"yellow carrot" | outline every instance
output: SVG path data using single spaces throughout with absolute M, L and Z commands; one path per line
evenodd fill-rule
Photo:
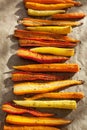
M 21 106 L 28 107 L 42 108 L 55 108 L 68 109 L 76 109 L 77 106 L 76 101 L 72 100 L 60 100 L 62 101 L 58 100 L 53 100 L 51 101 L 47 100 L 43 101 L 39 100 L 14 100 L 14 104 L 15 102 L 16 104 Z
M 55 93 L 57 92 L 53 93 L 52 92 L 50 93 L 38 94 L 33 96 L 29 98 L 24 98 L 27 100 L 32 100 L 44 98 L 49 98 L 62 99 L 82 99 L 84 96 L 85 95 L 81 92 L 59 92 Z
M 70 26 L 43 26 L 45 27 L 41 26 L 39 27 L 26 27 L 27 30 L 38 31 L 43 31 L 55 33 L 60 34 L 67 34 L 71 32 L 72 31 L 72 27 Z
M 49 16 L 60 13 L 65 13 L 65 10 L 52 10 L 48 11 L 50 10 L 42 11 L 30 9 L 28 9 L 28 15 L 33 16 Z
M 43 118 L 39 117 L 38 118 L 36 117 L 31 117 L 21 116 L 11 115 L 7 115 L 6 120 L 6 122 L 12 124 L 16 125 L 20 125 L 24 126 L 22 125 L 31 126 L 38 126 L 36 127 L 41 126 L 55 126 L 68 124 L 72 121 L 68 120 L 59 118 L 45 118 L 41 117 Z
M 77 80 L 64 80 L 62 81 L 56 81 L 44 83 L 40 83 L 30 82 L 20 83 L 14 84 L 14 94 L 18 95 L 22 95 L 32 93 L 42 93 L 51 92 L 57 90 L 63 89 L 67 87 L 75 85 L 79 85 L 83 83 L 83 81 Z
M 30 49 L 31 51 L 39 53 L 43 53 L 56 55 L 65 56 L 73 56 L 74 54 L 74 49 L 58 48 L 56 47 L 38 47 Z

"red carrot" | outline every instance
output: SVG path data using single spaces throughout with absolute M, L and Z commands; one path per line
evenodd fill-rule
M 35 73 L 29 72 L 17 71 L 19 72 L 13 72 L 12 75 L 12 80 L 15 81 L 28 81 L 41 80 L 49 81 L 62 80 L 68 79 L 72 76 L 68 73 L 69 74 L 60 74 L 62 75 L 58 74 L 60 75 L 56 74 L 58 75 L 54 74 L 50 73 L 52 74 L 39 73 Z
M 5 104 L 2 106 L 2 110 L 8 113 L 13 114 L 26 114 L 24 113 L 32 114 L 34 116 L 40 117 L 44 117 L 53 116 L 55 114 L 44 113 L 34 110 L 22 108 L 20 108 L 13 106 L 10 104 Z
M 38 46 L 44 47 L 48 46 L 53 47 L 68 48 L 72 48 L 76 46 L 77 44 L 76 43 L 72 43 L 65 41 L 61 41 L 54 39 L 52 39 L 48 38 L 50 39 L 40 38 L 21 38 L 20 40 L 19 38 L 19 43 L 21 47 L 32 46 L 33 48 L 33 46 L 37 47 L 35 46 L 39 47 Z
M 21 57 L 26 59 L 30 59 L 36 61 L 40 63 L 54 63 L 59 62 L 57 63 L 64 62 L 70 58 L 58 56 L 55 56 L 51 55 L 53 56 L 49 55 L 45 55 L 33 52 L 27 49 L 22 49 L 22 48 L 18 50 L 17 55 Z

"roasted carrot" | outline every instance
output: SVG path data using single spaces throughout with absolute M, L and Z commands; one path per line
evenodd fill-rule
M 74 49 L 61 48 L 53 47 L 38 47 L 30 49 L 30 51 L 44 54 L 51 54 L 56 55 L 59 56 L 57 55 L 62 56 L 73 56 L 74 54 Z
M 14 102 L 18 105 L 26 107 L 30 107 L 41 108 L 55 108 L 68 109 L 76 109 L 77 106 L 76 101 L 72 100 L 51 100 L 53 101 L 45 100 L 46 101 L 38 100 L 14 100 Z
M 71 3 L 75 5 L 80 6 L 81 4 L 81 2 L 79 2 L 71 0 L 53 0 L 55 1 L 51 0 L 24 0 L 24 2 L 31 2 L 45 4 L 52 4 L 65 3 Z
M 15 81 L 28 81 L 41 80 L 49 81 L 62 80 L 69 79 L 70 78 L 70 74 L 64 74 L 58 75 L 52 74 L 38 73 L 24 72 L 13 72 L 12 75 L 12 80 Z
M 20 38 L 19 41 L 19 45 L 22 47 L 26 47 L 28 46 L 32 47 L 30 46 L 35 47 L 41 47 L 39 46 L 44 47 L 50 47 L 48 46 L 53 47 L 67 48 L 72 48 L 76 46 L 78 44 L 65 41 L 62 41 L 54 39 L 47 38 L 49 39 L 41 38 L 34 38 L 36 39 L 32 38 Z
M 32 65 L 27 65 L 17 66 L 13 66 L 14 70 L 15 69 L 26 71 L 37 72 L 73 72 L 71 73 L 78 72 L 79 71 L 79 67 L 78 64 L 30 64 Z
M 68 124 L 72 121 L 64 119 L 58 118 L 53 118 L 39 117 L 27 117 L 23 116 L 11 115 L 7 115 L 6 120 L 6 122 L 12 124 L 16 125 L 20 125 L 24 126 L 22 125 L 33 126 L 37 126 L 38 129 L 38 126 L 56 126 Z
M 26 27 L 27 30 L 36 31 L 42 31 L 43 33 L 43 31 L 55 33 L 60 34 L 64 34 L 65 35 L 71 32 L 72 31 L 72 27 L 70 26 L 46 26 L 42 27 L 44 26 L 41 26 L 37 27 Z
M 75 6 L 74 5 L 74 4 L 69 3 L 68 5 L 68 3 L 54 4 L 50 4 L 50 7 L 49 4 L 43 4 L 31 2 L 26 2 L 25 5 L 26 8 L 28 8 L 36 10 L 58 10 L 65 9 L 71 7 Z
M 57 19 L 72 19 L 70 20 L 75 19 L 80 19 L 85 17 L 85 14 L 84 13 L 72 12 L 74 13 L 70 13 L 60 14 L 56 14 L 52 16 L 52 18 Z
M 53 56 L 49 55 L 44 55 L 30 51 L 29 49 L 20 48 L 17 52 L 17 54 L 20 58 L 21 57 L 25 59 L 32 60 L 36 61 L 40 63 L 59 63 L 64 62 L 70 58 L 66 57 L 56 56 L 51 55 Z
M 51 98 L 54 99 L 52 98 L 57 99 L 82 99 L 84 96 L 85 95 L 81 92 L 56 92 L 58 93 L 54 92 L 56 93 L 50 93 L 38 94 L 33 96 L 29 98 L 24 98 L 27 100 L 32 100 L 44 98 Z
M 54 127 L 44 126 L 6 126 L 5 124 L 4 129 L 5 130 L 46 130 L 44 129 L 51 130 L 61 130 L 59 129 Z
M 20 30 L 15 30 L 14 32 L 14 36 L 20 38 L 31 38 L 33 40 L 42 40 L 40 41 L 45 40 L 57 40 L 61 41 L 74 42 L 75 43 L 80 41 L 67 36 L 61 35 L 54 33 L 50 32 L 46 32 L 34 31 Z
M 29 18 L 24 18 L 24 19 L 19 21 L 19 23 L 23 24 L 25 26 L 32 26 L 30 27 L 37 26 L 52 26 L 50 25 L 59 26 L 78 26 L 82 24 L 81 22 L 70 21 L 62 20 L 56 20 L 58 21 L 50 20 L 37 19 Z
M 3 105 L 2 106 L 2 110 L 10 114 L 26 114 L 24 113 L 30 114 L 34 116 L 41 117 L 47 117 L 55 115 L 53 114 L 48 113 L 44 113 L 34 110 L 30 109 L 20 108 L 14 106 L 10 104 L 5 104 Z
M 31 16 L 35 16 L 39 17 L 40 15 L 40 17 L 45 16 L 49 16 L 59 13 L 65 13 L 65 10 L 39 10 L 41 11 L 38 10 L 28 9 L 28 15 Z
M 38 83 L 30 82 L 20 83 L 14 84 L 14 91 L 13 89 L 14 94 L 18 95 L 22 95 L 32 93 L 42 93 L 51 92 L 57 90 L 63 89 L 70 86 L 75 85 L 79 85 L 83 83 L 83 81 L 77 80 L 64 80 L 62 81 L 56 81 L 45 83 Z

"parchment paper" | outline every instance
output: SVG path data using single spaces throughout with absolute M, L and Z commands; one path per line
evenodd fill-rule
M 29 62 L 25 60 L 18 58 L 15 54 L 15 53 L 18 48 L 18 41 L 17 39 L 13 37 L 14 29 L 19 28 L 23 28 L 22 26 L 17 24 L 18 19 L 22 19 L 22 18 L 27 16 L 27 12 L 24 7 L 23 2 L 24 1 L 18 0 L 0 0 L 0 108 L 3 103 L 10 101 L 14 99 L 21 99 L 21 97 L 19 95 L 18 97 L 14 95 L 13 94 L 12 92 L 13 84 L 10 77 L 11 75 L 12 67 L 13 65 L 17 65 L 28 64 Z M 70 35 L 73 37 L 81 40 L 81 42 L 75 49 L 76 51 L 75 56 L 71 57 L 69 61 L 67 62 L 73 63 L 77 63 L 79 64 L 81 68 L 80 72 L 77 73 L 71 78 L 76 79 L 80 79 L 85 81 L 85 84 L 83 85 L 72 87 L 65 90 L 66 91 L 81 91 L 85 93 L 85 98 L 78 102 L 78 107 L 77 109 L 72 111 L 66 110 L 60 110 L 56 109 L 46 110 L 49 111 L 53 111 L 56 115 L 58 117 L 64 117 L 72 120 L 72 123 L 69 125 L 61 129 L 64 130 L 87 130 L 87 81 L 86 83 L 87 77 L 87 17 L 86 17 L 82 20 L 83 24 L 83 25 L 79 27 L 74 28 L 72 33 Z M 70 11 L 74 11 L 83 12 L 87 14 L 87 0 L 81 0 L 81 1 L 83 4 L 83 6 L 79 7 L 75 7 L 72 9 L 70 9 Z M 6 114 L 0 110 L 0 130 L 3 130 L 3 125 L 5 121 L 5 118 Z M 40 111 L 45 111 L 43 110 L 42 110 Z

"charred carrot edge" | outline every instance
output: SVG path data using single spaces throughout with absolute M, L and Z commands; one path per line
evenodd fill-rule
M 14 36 L 20 38 L 33 38 L 38 39 L 36 38 L 45 39 L 51 39 L 49 38 L 58 40 L 63 41 L 74 42 L 78 42 L 80 41 L 67 36 L 61 35 L 55 34 L 57 33 L 45 32 L 34 31 L 20 30 L 15 30 L 14 32 Z
M 18 95 L 22 95 L 32 93 L 30 94 L 35 93 L 43 93 L 52 92 L 57 90 L 64 89 L 71 86 L 75 85 L 79 85 L 85 83 L 83 81 L 79 80 L 64 80 L 60 81 L 55 81 L 43 83 L 39 82 L 41 83 L 30 82 L 18 83 L 14 84 L 14 91 L 13 89 L 14 94 Z
M 16 125 L 20 125 L 24 126 L 22 125 L 35 126 L 36 124 L 37 127 L 41 125 L 44 126 L 55 126 L 68 124 L 72 121 L 68 120 L 59 118 L 53 118 L 39 117 L 40 118 L 36 117 L 27 117 L 23 116 L 11 115 L 7 115 L 6 120 L 6 122 L 12 124 Z
M 10 114 L 22 114 L 26 113 L 30 114 L 34 116 L 41 117 L 47 117 L 55 115 L 53 114 L 47 113 L 43 113 L 35 110 L 22 108 L 14 107 L 16 106 L 11 105 L 11 103 L 6 104 L 2 105 L 2 110 Z
M 14 70 L 15 69 L 26 71 L 37 72 L 78 72 L 79 71 L 79 67 L 78 64 L 32 64 L 30 65 L 17 66 L 13 66 Z
M 78 2 L 71 0 L 53 0 L 55 1 L 51 0 L 46 0 L 48 1 L 44 0 L 24 0 L 24 3 L 29 2 L 39 3 L 44 4 L 52 4 L 65 3 L 71 3 L 77 6 L 83 5 L 80 3 L 82 2 Z
M 38 73 L 24 72 L 13 72 L 12 75 L 12 80 L 15 81 L 27 81 L 31 80 L 29 81 L 38 80 L 44 80 L 49 81 L 62 80 L 68 79 L 72 76 L 68 74 L 57 75 L 53 74 L 52 76 L 52 74 Z
M 48 55 L 44 55 L 37 53 L 35 53 L 33 52 L 28 49 L 20 48 L 17 52 L 17 54 L 18 56 L 23 58 L 26 59 L 32 60 L 36 61 L 40 63 L 59 63 L 64 62 L 70 58 L 66 57 L 61 56 L 63 57 L 59 56 L 54 56 Z
M 48 98 L 61 99 L 82 99 L 84 97 L 84 93 L 80 92 L 56 92 L 58 93 L 54 92 L 56 93 L 50 93 L 38 94 L 33 96 L 29 98 L 24 98 L 27 100 L 32 100 L 44 98 Z
M 52 18 L 57 19 L 80 19 L 85 17 L 85 15 L 86 14 L 82 13 L 72 12 L 74 13 L 70 13 L 60 14 L 54 14 L 52 17 Z
M 19 21 L 19 23 L 23 24 L 25 26 L 32 26 L 30 27 L 37 26 L 43 26 L 52 25 L 57 26 L 55 25 L 62 26 L 78 26 L 82 24 L 81 22 L 72 21 L 60 20 L 55 21 L 53 20 L 48 20 L 38 19 L 28 18 L 24 18 L 24 19 Z
M 4 129 L 5 130 L 46 130 L 44 129 L 51 130 L 61 130 L 59 129 L 54 127 L 44 126 L 6 126 L 5 124 Z
M 71 7 L 75 6 L 73 5 L 75 4 L 70 3 L 66 3 L 54 4 L 50 4 L 50 6 L 47 4 L 43 4 L 31 2 L 26 2 L 25 5 L 26 8 L 28 8 L 36 10 L 58 10 L 65 9 Z
M 40 47 L 38 46 L 44 47 L 48 46 L 52 47 L 56 47 L 67 48 L 72 48 L 76 46 L 78 44 L 74 43 L 73 43 L 65 41 L 61 41 L 54 39 L 55 40 L 51 39 L 46 39 L 42 38 L 44 39 L 39 38 L 33 39 L 35 38 L 23 38 L 19 39 L 19 45 L 22 47 L 26 46 L 24 47 L 29 46 L 30 46 L 34 47 L 32 46 L 37 47 L 35 46 Z

